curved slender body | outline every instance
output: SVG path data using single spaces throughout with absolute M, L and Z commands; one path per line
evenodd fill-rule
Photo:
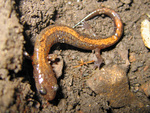
M 38 36 L 35 43 L 33 58 L 34 75 L 37 91 L 47 100 L 53 100 L 55 97 L 58 86 L 57 84 L 57 80 L 55 76 L 51 66 L 48 62 L 47 56 L 48 56 L 50 49 L 55 43 L 66 43 L 79 48 L 88 50 L 99 49 L 97 50 L 103 49 L 112 45 L 116 43 L 120 38 L 122 34 L 123 30 L 123 25 L 119 16 L 116 12 L 110 9 L 106 8 L 101 8 L 103 9 L 98 9 L 94 11 L 88 15 L 77 24 L 77 25 L 81 23 L 83 21 L 85 21 L 94 16 L 101 14 L 105 14 L 109 16 L 113 19 L 114 23 L 114 32 L 111 36 L 104 39 L 91 39 L 87 34 L 86 36 L 79 33 L 72 28 L 71 28 L 67 26 L 50 26 L 41 31 L 41 32 Z M 96 55 L 99 56 L 99 54 Z

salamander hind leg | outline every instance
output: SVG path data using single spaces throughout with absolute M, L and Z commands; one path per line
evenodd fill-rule
M 98 60 L 94 62 L 94 68 L 100 68 L 101 66 L 102 63 L 103 65 L 104 61 L 100 54 L 100 49 L 99 48 L 95 48 L 97 49 L 93 49 L 95 50 L 95 54 L 97 59 Z

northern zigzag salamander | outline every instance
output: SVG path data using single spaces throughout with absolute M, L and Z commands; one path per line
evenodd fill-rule
M 95 50 L 98 61 L 96 63 L 99 67 L 102 62 L 100 54 L 100 50 L 110 46 L 116 43 L 120 38 L 122 34 L 123 30 L 123 25 L 121 20 L 118 14 L 113 10 L 106 8 L 100 8 L 102 9 L 97 9 L 88 15 L 77 24 L 74 27 L 81 23 L 82 22 L 87 20 L 93 17 L 94 16 L 101 14 L 105 14 L 109 16 L 113 19 L 114 23 L 114 32 L 111 36 L 104 39 L 90 39 L 86 34 L 86 36 L 79 33 L 72 28 L 67 26 L 59 26 L 51 25 L 41 31 L 41 33 L 37 36 L 34 49 L 34 53 L 32 58 L 33 60 L 32 64 L 33 64 L 34 71 L 34 75 L 37 91 L 47 100 L 52 100 L 54 99 L 58 88 L 57 81 L 57 80 L 53 71 L 52 67 L 48 62 L 47 56 L 48 56 L 50 49 L 55 43 L 66 43 L 79 48 L 89 50 Z

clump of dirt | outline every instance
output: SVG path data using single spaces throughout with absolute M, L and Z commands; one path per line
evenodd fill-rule
M 7 70 L 12 70 L 17 73 L 17 72 L 21 70 L 21 67 L 23 59 L 22 55 L 23 49 L 23 41 L 24 43 L 22 32 L 23 32 L 23 28 L 22 25 L 19 24 L 19 21 L 16 15 L 15 11 L 12 6 L 14 5 L 14 2 L 9 0 L 6 2 L 2 1 L 1 6 L 0 13 L 1 17 L 0 26 L 1 24 L 0 30 L 1 36 L 0 43 L 0 61 L 1 61 L 0 65 L 0 69 L 3 69 L 3 72 L 5 69 L 5 74 Z
M 150 12 L 150 0 L 112 0 L 114 1 L 102 0 L 47 0 L 42 1 L 30 0 L 22 0 L 18 1 L 10 0 L 5 1 L 1 0 L 1 6 L 0 11 L 1 19 L 0 23 L 1 27 L 0 30 L 1 34 L 0 49 L 0 56 L 1 60 L 0 67 L 0 89 L 2 93 L 0 93 L 0 108 L 1 112 L 73 112 L 86 113 L 92 112 L 97 113 L 102 112 L 146 112 L 150 111 L 150 103 L 149 99 L 145 94 L 149 89 L 144 90 L 139 89 L 146 83 L 150 80 L 150 51 L 145 47 L 140 34 L 141 21 L 147 18 L 146 14 Z M 57 44 L 53 46 L 51 53 L 62 55 L 64 62 L 64 67 L 62 71 L 62 76 L 57 80 L 60 88 L 55 99 L 54 100 L 43 105 L 36 94 L 36 90 L 33 75 L 31 61 L 24 58 L 23 60 L 23 45 L 28 52 L 32 54 L 35 40 L 40 31 L 49 25 L 55 24 L 56 25 L 66 25 L 72 27 L 89 13 L 98 8 L 102 8 L 103 7 L 111 8 L 116 11 L 120 16 L 124 25 L 124 33 L 118 43 L 111 47 L 101 51 L 105 62 L 105 66 L 112 64 L 124 67 L 127 77 L 129 89 L 142 104 L 143 102 L 143 107 L 140 107 L 133 103 L 122 107 L 117 107 L 113 108 L 108 101 L 108 97 L 105 95 L 101 95 L 97 94 L 87 86 L 86 81 L 91 77 L 94 70 L 94 64 L 88 63 L 85 65 L 80 65 L 79 61 L 90 62 L 94 57 L 91 51 L 82 50 L 66 44 Z M 92 33 L 89 29 L 83 29 L 83 27 L 78 27 L 74 29 L 90 35 L 94 33 L 97 37 L 102 37 L 111 35 L 113 32 L 113 22 L 108 16 L 103 15 L 101 16 L 97 16 L 85 22 L 90 25 L 92 29 Z M 24 46 L 24 39 L 26 41 Z M 23 67 L 21 71 L 22 64 Z

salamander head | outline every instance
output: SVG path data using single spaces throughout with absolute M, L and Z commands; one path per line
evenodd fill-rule
M 58 89 L 57 81 L 56 77 L 55 77 L 53 72 L 48 68 L 43 68 L 45 69 L 44 71 L 39 69 L 40 68 L 34 68 L 34 75 L 36 87 L 38 93 L 40 97 L 46 99 L 44 100 L 50 101 L 54 99 L 56 95 L 56 93 Z
M 49 64 L 47 60 L 47 63 L 42 62 L 42 61 L 39 63 L 36 62 L 39 61 L 35 59 L 35 61 L 31 63 L 33 63 L 33 68 L 34 68 L 33 72 L 36 86 L 37 91 L 40 97 L 46 99 L 44 100 L 50 101 L 54 99 L 56 95 L 56 93 L 58 89 L 57 80 L 54 73 L 52 68 Z

